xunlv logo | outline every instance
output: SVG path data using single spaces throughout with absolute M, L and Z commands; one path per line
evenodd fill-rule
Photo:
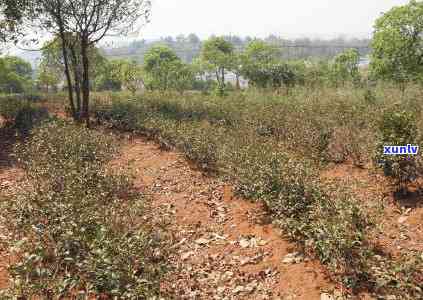
M 384 155 L 417 155 L 419 150 L 419 146 L 412 145 L 408 144 L 407 146 L 384 146 Z

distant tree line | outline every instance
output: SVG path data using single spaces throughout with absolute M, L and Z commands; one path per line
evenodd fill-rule
M 106 58 L 97 47 L 89 47 L 88 56 L 90 60 L 90 90 L 95 91 L 110 90 L 117 91 L 125 89 L 134 93 L 140 89 L 164 91 L 174 90 L 182 93 L 187 90 L 196 90 L 204 92 L 215 92 L 222 96 L 228 90 L 241 88 L 240 79 L 248 80 L 249 86 L 260 88 L 289 88 L 295 85 L 307 85 L 328 84 L 338 86 L 347 82 L 360 83 L 359 65 L 360 53 L 355 49 L 349 49 L 342 52 L 331 59 L 313 60 L 293 60 L 283 59 L 282 51 L 279 47 L 259 39 L 253 39 L 241 50 L 237 49 L 235 45 L 224 37 L 212 37 L 203 42 L 199 53 L 190 63 L 186 62 L 169 46 L 162 44 L 156 44 L 147 50 L 141 63 L 133 59 L 123 58 Z M 36 83 L 38 88 L 46 92 L 56 91 L 60 88 L 66 87 L 67 83 L 64 73 L 64 59 L 59 38 L 55 38 L 44 45 Z M 74 88 L 78 88 L 78 70 L 82 69 L 77 61 L 73 62 L 75 54 L 70 53 L 68 59 L 72 62 L 70 70 L 70 81 Z
M 370 52 L 370 39 L 360 39 L 354 38 L 352 39 L 338 38 L 328 40 L 303 38 L 289 40 L 273 35 L 260 40 L 281 50 L 279 54 L 281 59 L 330 59 L 347 49 L 353 48 L 357 50 L 361 56 L 367 56 Z M 142 62 L 148 50 L 158 44 L 166 46 L 173 50 L 183 61 L 189 63 L 199 56 L 204 42 L 195 34 L 180 35 L 175 38 L 170 36 L 162 38 L 158 41 L 152 41 L 140 40 L 134 41 L 128 45 L 120 47 L 103 49 L 105 55 L 115 58 L 119 58 L 126 57 L 137 61 Z M 221 37 L 231 43 L 236 51 L 243 51 L 252 41 L 257 39 L 250 37 L 241 37 L 234 35 L 229 35 Z
M 88 102 L 90 91 L 113 90 L 128 90 L 134 93 L 141 89 L 164 91 L 176 91 L 197 90 L 208 93 L 213 91 L 223 96 L 228 90 L 240 88 L 240 79 L 247 80 L 249 86 L 267 89 L 288 89 L 295 85 L 318 86 L 322 85 L 341 86 L 347 83 L 364 86 L 370 81 L 382 80 L 395 82 L 404 88 L 408 82 L 423 83 L 423 2 L 413 1 L 406 5 L 395 7 L 377 20 L 373 40 L 355 40 L 335 39 L 326 41 L 305 39 L 290 41 L 272 35 L 264 39 L 243 38 L 232 36 L 211 37 L 203 42 L 195 35 L 164 38 L 157 42 L 135 41 L 125 47 L 109 49 L 99 49 L 98 43 L 107 31 L 94 31 L 109 23 L 87 24 L 85 29 L 73 21 L 88 14 L 85 9 L 79 10 L 72 1 L 43 0 L 46 7 L 40 6 L 40 2 L 24 2 L 33 4 L 26 17 L 13 5 L 0 7 L 5 20 L 16 20 L 0 28 L 3 33 L 10 30 L 10 40 L 22 34 L 16 27 L 22 18 L 31 24 L 43 27 L 53 33 L 54 38 L 43 46 L 42 58 L 35 84 L 42 90 L 47 92 L 65 88 L 69 95 L 71 110 L 76 119 L 88 119 Z M 0 62 L 0 70 L 4 70 L 0 79 L 0 92 L 19 92 L 28 88 L 30 67 L 15 67 L 22 64 L 18 59 L 9 57 Z M 121 20 L 110 7 L 111 1 L 102 0 L 97 6 L 93 6 L 91 14 L 117 18 L 114 29 L 123 34 L 134 18 L 125 11 L 128 7 L 136 11 L 138 7 L 145 7 L 144 14 L 136 17 L 143 19 L 148 12 L 149 3 L 142 0 L 114 0 L 113 4 L 116 8 L 125 12 L 126 21 Z M 360 58 L 370 53 L 369 69 L 363 72 L 359 69 Z M 235 77 L 235 82 L 228 82 L 228 76 Z M 66 21 L 66 28 L 62 28 L 62 21 Z

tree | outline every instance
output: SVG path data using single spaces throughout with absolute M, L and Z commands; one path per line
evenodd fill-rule
M 31 64 L 21 58 L 14 56 L 6 56 L 4 59 L 5 62 L 9 71 L 15 73 L 19 76 L 25 79 L 31 79 L 32 73 L 32 69 Z
M 276 76 L 276 71 L 279 57 L 281 53 L 277 48 L 267 43 L 260 40 L 252 40 L 247 46 L 241 58 L 242 62 L 242 66 L 241 71 L 242 75 L 249 79 L 252 84 L 261 87 L 265 87 L 272 84 L 272 73 Z
M 18 57 L 11 56 L 7 56 L 0 59 L 0 91 L 7 93 L 23 93 L 31 83 L 32 69 L 31 65 L 29 63 Z
M 127 89 L 134 95 L 139 88 L 145 85 L 144 83 L 143 76 L 143 71 L 140 65 L 139 65 L 134 61 L 125 61 L 121 64 L 119 72 L 122 82 L 126 89 Z
M 359 65 L 359 59 L 360 59 L 358 51 L 355 49 L 349 49 L 340 54 L 336 56 L 331 67 L 331 81 L 337 86 L 340 82 L 343 86 L 344 83 L 348 81 L 356 82 L 360 80 Z
M 68 57 L 66 59 L 69 63 L 69 67 L 71 83 L 75 97 L 76 112 L 78 115 L 81 110 L 82 94 L 81 84 L 82 74 L 83 68 L 81 58 L 81 50 L 77 41 L 77 36 L 70 34 L 66 34 L 66 40 L 69 44 L 67 53 Z M 41 65 L 44 65 L 44 70 L 54 72 L 55 77 L 59 77 L 59 81 L 63 79 L 64 76 L 61 77 L 57 74 L 64 74 L 66 70 L 64 64 L 65 60 L 63 56 L 62 45 L 62 40 L 59 36 L 44 44 L 42 51 L 42 58 Z M 100 53 L 97 47 L 91 45 L 88 50 L 88 56 L 90 61 L 89 72 L 90 77 L 92 80 L 90 86 L 92 88 L 96 77 L 105 61 L 105 58 Z M 42 80 L 54 80 L 51 75 L 43 74 Z
M 278 60 L 281 56 L 281 51 L 276 47 L 263 41 L 257 39 L 250 42 L 247 46 L 245 50 L 245 59 L 246 57 L 245 63 L 255 66 L 259 67 L 262 65 L 270 64 Z
M 254 39 L 248 44 L 245 50 L 241 55 L 241 74 L 249 80 L 251 84 L 261 88 L 271 87 L 274 88 L 279 88 L 283 86 L 289 87 L 293 85 L 297 82 L 297 78 L 296 69 L 300 68 L 292 64 L 288 64 L 281 61 L 281 51 L 275 46 L 261 40 Z
M 94 84 L 95 88 L 100 91 L 104 90 L 108 90 L 117 91 L 121 90 L 123 86 L 123 82 L 122 80 L 120 71 L 125 61 L 117 59 L 111 60 L 106 60 L 99 68 L 98 76 L 96 76 Z
M 89 49 L 109 34 L 124 35 L 134 30 L 142 19 L 146 19 L 149 15 L 151 3 L 146 0 L 25 0 L 25 5 L 20 8 L 23 13 L 22 19 L 27 30 L 31 30 L 32 35 L 37 29 L 43 33 L 47 32 L 60 38 L 65 75 L 68 87 L 69 101 L 72 114 L 75 120 L 84 119 L 88 127 L 89 123 L 90 75 L 90 64 Z M 76 110 L 74 99 L 74 90 L 71 73 L 71 62 L 68 58 L 73 55 L 74 51 L 82 66 L 80 83 L 82 98 L 82 103 L 80 111 Z
M 145 55 L 144 60 L 144 69 L 148 76 L 148 84 L 150 88 L 154 89 L 158 89 L 162 91 L 169 89 L 171 86 L 171 81 L 175 71 L 177 64 L 178 66 L 181 62 L 178 56 L 169 47 L 161 45 L 156 45 L 151 48 Z
M 195 78 L 195 72 L 192 66 L 181 61 L 177 61 L 172 64 L 170 80 L 170 87 L 175 90 L 182 94 L 183 92 L 192 88 Z
M 407 5 L 395 7 L 381 17 L 376 21 L 374 35 L 372 43 L 372 49 L 370 69 L 371 75 L 377 78 L 396 81 L 402 84 L 408 81 L 422 80 L 423 74 L 423 2 L 413 0 Z
M 232 71 L 235 75 L 236 79 L 236 84 L 235 88 L 238 90 L 242 89 L 241 88 L 240 83 L 240 77 L 241 77 L 243 73 L 243 69 L 244 65 L 245 57 L 244 53 L 240 52 L 236 52 L 233 56 L 232 66 L 231 67 Z
M 208 40 L 204 42 L 202 49 L 201 55 L 201 59 L 205 61 L 206 64 L 212 67 L 214 73 L 215 73 L 218 84 L 219 89 L 222 93 L 225 88 L 225 72 L 227 69 L 231 69 L 233 62 L 233 58 L 234 48 L 232 44 L 221 37 L 213 37 Z
M 48 93 L 51 90 L 56 91 L 59 83 L 60 83 L 62 76 L 44 62 L 41 62 L 38 69 L 37 84 L 39 88 L 44 90 Z

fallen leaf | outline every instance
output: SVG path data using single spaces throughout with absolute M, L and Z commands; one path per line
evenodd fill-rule
M 188 251 L 190 252 L 186 252 L 181 255 L 182 260 L 186 260 L 187 259 L 192 255 L 195 253 L 192 251 Z
M 209 243 L 210 241 L 208 239 L 202 238 L 200 238 L 198 239 L 194 242 L 200 245 L 205 245 Z
M 251 247 L 250 246 L 250 241 L 246 239 L 242 239 L 239 241 L 239 245 L 243 248 Z

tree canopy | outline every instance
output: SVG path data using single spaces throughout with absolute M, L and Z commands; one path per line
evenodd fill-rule
M 156 45 L 151 48 L 146 54 L 144 58 L 144 68 L 148 76 L 147 81 L 148 86 L 153 89 L 166 90 L 171 87 L 172 77 L 175 76 L 174 72 L 178 67 L 181 62 L 179 57 L 175 54 L 173 50 L 168 47 L 164 45 Z
M 374 36 L 372 43 L 373 53 L 372 51 L 371 72 L 374 77 L 402 82 L 413 80 L 421 80 L 423 76 L 423 2 L 413 0 L 407 5 L 395 7 L 381 17 L 376 22 Z
M 355 49 L 349 49 L 340 54 L 335 57 L 331 66 L 331 81 L 336 85 L 343 84 L 347 81 L 351 81 L 356 82 L 360 79 L 359 64 L 359 52 Z
M 139 26 L 150 15 L 150 1 L 146 0 L 25 0 L 19 8 L 19 13 L 10 14 L 13 20 L 18 20 L 30 41 L 35 40 L 33 36 L 48 33 L 59 38 L 62 53 L 65 77 L 68 89 L 70 109 L 75 120 L 85 119 L 89 124 L 89 111 L 90 83 L 91 79 L 90 68 L 92 61 L 89 54 L 90 48 L 109 34 L 124 35 L 137 30 Z M 15 6 L 12 0 L 8 0 L 3 7 L 5 12 L 14 11 Z
M 213 37 L 208 40 L 204 42 L 201 54 L 201 58 L 206 64 L 212 68 L 216 76 L 217 81 L 220 89 L 224 89 L 225 85 L 225 70 L 231 69 L 233 61 L 234 48 L 233 44 L 226 40 L 222 37 Z
M 32 74 L 32 68 L 30 64 L 22 59 L 18 57 L 12 56 L 8 56 L 0 58 L 0 91 L 6 93 L 20 93 L 24 92 L 29 87 Z

